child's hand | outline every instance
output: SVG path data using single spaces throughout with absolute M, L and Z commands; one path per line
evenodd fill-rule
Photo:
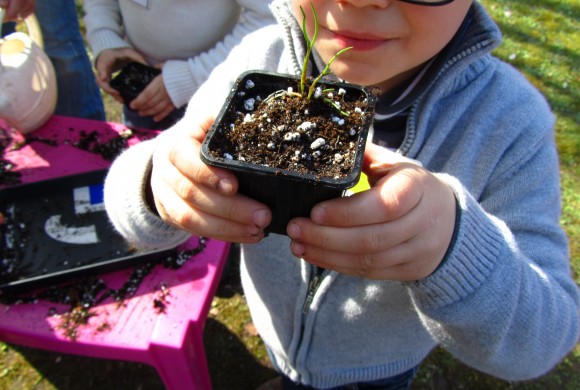
M 35 0 L 0 0 L 0 8 L 5 9 L 4 22 L 9 21 L 17 21 L 25 18 L 35 11 Z
M 452 190 L 429 171 L 411 162 L 401 162 L 402 158 L 376 145 L 368 145 L 365 154 L 365 171 L 373 188 L 369 190 L 352 196 L 330 200 L 316 205 L 311 212 L 311 219 L 297 218 L 289 222 L 288 233 L 293 240 L 290 248 L 294 254 L 318 266 L 335 270 L 347 274 L 373 279 L 383 279 L 409 281 L 418 280 L 430 275 L 441 262 L 451 241 L 455 222 L 455 198 Z
M 165 87 L 161 73 L 153 79 L 149 84 L 130 104 L 130 108 L 138 112 L 139 116 L 152 116 L 154 121 L 159 122 L 176 109 Z
M 119 70 L 129 62 L 134 61 L 146 64 L 146 62 L 143 56 L 132 48 L 118 48 L 116 49 L 107 49 L 102 51 L 98 56 L 95 62 L 96 76 L 97 82 L 100 88 L 115 99 L 122 104 L 123 100 L 119 92 L 111 87 L 109 83 L 112 77 L 112 74 Z
M 248 243 L 256 243 L 264 237 L 263 229 L 271 222 L 271 212 L 267 207 L 260 203 L 237 193 L 238 184 L 235 175 L 230 171 L 207 166 L 200 159 L 201 142 L 214 119 L 209 118 L 199 126 L 192 128 L 183 121 L 180 129 L 172 128 L 170 134 L 165 133 L 160 136 L 171 135 L 162 139 L 154 154 L 151 184 L 155 205 L 159 214 L 167 223 L 195 234 L 225 241 Z

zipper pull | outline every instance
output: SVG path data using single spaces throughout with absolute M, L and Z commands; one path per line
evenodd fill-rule
M 308 293 L 305 301 L 303 307 L 302 314 L 306 315 L 312 302 L 314 298 L 315 293 L 317 289 L 320 278 L 320 276 L 318 272 L 316 272 L 314 276 L 310 281 L 308 289 Z

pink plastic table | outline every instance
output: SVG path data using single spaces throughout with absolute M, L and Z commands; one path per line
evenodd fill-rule
M 211 385 L 202 338 L 205 321 L 225 264 L 230 244 L 208 239 L 203 252 L 191 258 L 179 270 L 171 270 L 158 266 L 146 277 L 133 297 L 125 300 L 122 304 L 108 300 L 92 309 L 95 314 L 87 324 L 79 328 L 77 338 L 73 341 L 58 329 L 59 316 L 49 314 L 51 309 L 56 307 L 61 313 L 66 307 L 47 302 L 31 304 L 0 305 L 0 340 L 11 343 L 60 352 L 103 358 L 134 361 L 148 364 L 156 368 L 167 389 L 211 389 Z M 3 158 L 14 163 L 23 183 L 106 168 L 110 163 L 97 154 L 83 150 L 73 144 L 89 132 L 98 131 L 99 142 L 105 142 L 127 128 L 118 124 L 53 116 L 46 125 L 28 136 L 37 139 L 20 149 L 4 153 Z M 129 277 L 131 270 L 124 270 L 102 275 L 102 279 L 112 288 L 119 288 Z M 166 306 L 164 312 L 154 307 L 154 300 L 160 298 L 162 284 L 167 287 Z M 152 136 L 146 132 L 130 138 L 130 145 Z M 182 248 L 192 248 L 198 245 L 198 237 L 192 237 Z M 0 128 L 7 127 L 0 121 Z M 49 140 L 58 141 L 54 145 Z

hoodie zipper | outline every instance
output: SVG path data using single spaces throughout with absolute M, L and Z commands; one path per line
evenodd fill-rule
M 307 292 L 306 297 L 302 305 L 301 322 L 298 336 L 299 340 L 297 344 L 294 359 L 292 364 L 298 367 L 298 358 L 302 345 L 304 334 L 306 322 L 306 318 L 308 314 L 316 293 L 321 284 L 323 277 L 323 273 L 325 269 L 316 266 L 310 265 L 311 271 L 308 283 L 308 288 Z
M 302 308 L 303 320 L 303 326 L 305 323 L 305 318 L 308 312 L 313 301 L 315 295 L 323 279 L 323 273 L 325 269 L 317 266 L 313 266 L 313 272 L 309 282 L 308 290 L 306 298 Z

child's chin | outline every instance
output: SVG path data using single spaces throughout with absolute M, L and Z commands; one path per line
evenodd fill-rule
M 332 73 L 338 78 L 349 83 L 365 86 L 370 86 L 382 82 L 377 77 L 364 66 L 364 64 L 353 62 L 344 62 L 331 67 Z
M 368 75 L 363 75 L 358 72 L 342 72 L 341 74 L 335 73 L 336 77 L 346 82 L 363 86 L 373 86 L 380 83 L 380 80 L 377 80 L 369 78 Z

